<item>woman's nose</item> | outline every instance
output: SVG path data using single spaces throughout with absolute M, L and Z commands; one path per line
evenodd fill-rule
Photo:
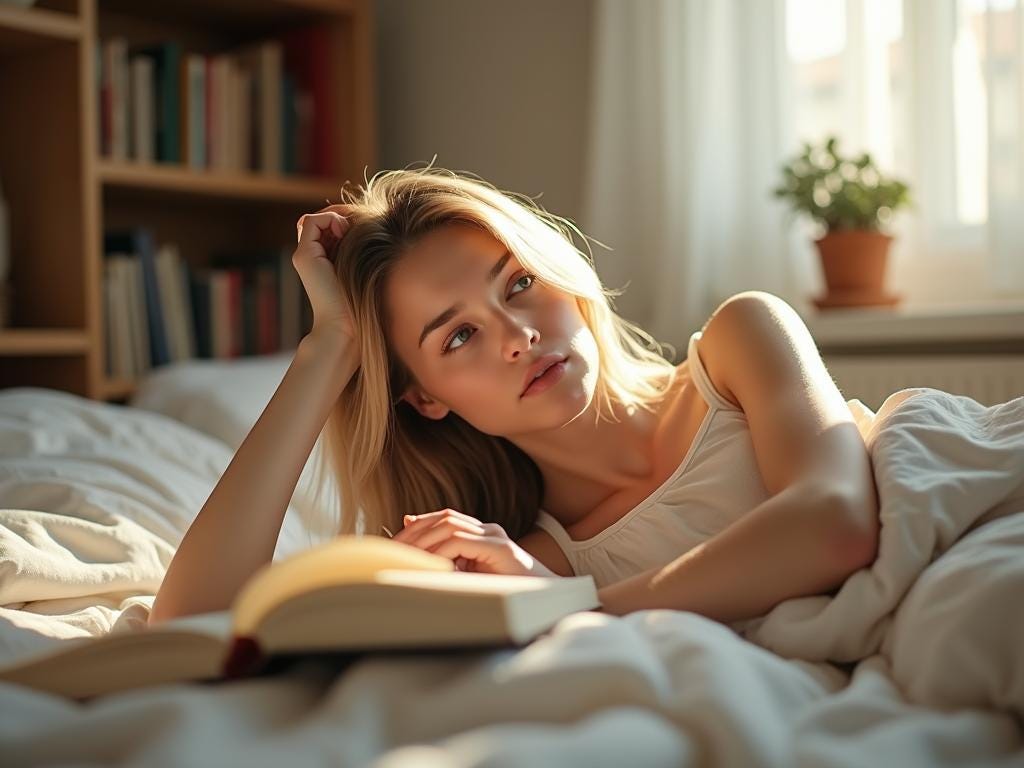
M 540 340 L 539 332 L 527 324 L 514 322 L 504 341 L 504 355 L 509 362 L 515 360 Z

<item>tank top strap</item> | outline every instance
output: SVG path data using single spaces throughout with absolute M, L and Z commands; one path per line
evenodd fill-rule
M 720 394 L 714 386 L 700 358 L 697 348 L 697 341 L 702 337 L 702 332 L 698 331 L 691 335 L 688 344 L 687 363 L 693 380 L 699 391 L 710 407 L 732 411 L 739 410 L 736 405 Z
M 569 536 L 566 530 L 558 520 L 542 509 L 540 509 L 534 525 L 544 530 L 554 538 L 565 554 L 567 554 L 573 550 L 575 543 Z

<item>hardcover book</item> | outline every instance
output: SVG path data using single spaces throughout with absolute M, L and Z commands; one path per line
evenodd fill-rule
M 551 628 L 565 615 L 601 606 L 592 576 L 555 577 L 511 576 L 458 571 L 451 560 L 385 537 L 345 535 L 260 568 L 245 584 L 228 610 L 187 616 L 153 624 L 142 630 L 65 641 L 0 669 L 0 680 L 78 699 L 166 683 L 231 679 L 261 674 L 277 658 L 316 654 L 414 653 L 522 646 Z

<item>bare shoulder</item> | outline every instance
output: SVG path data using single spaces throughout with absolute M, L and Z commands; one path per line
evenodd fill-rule
M 761 362 L 760 373 L 770 377 L 772 366 L 765 364 L 795 358 L 798 347 L 814 347 L 804 321 L 788 302 L 773 294 L 763 291 L 746 291 L 731 296 L 719 305 L 705 324 L 697 346 L 704 366 L 715 387 L 730 401 L 742 408 L 741 401 L 734 391 L 735 380 L 739 372 L 749 372 L 751 362 L 756 358 Z
M 550 570 L 560 576 L 575 576 L 574 571 L 568 559 L 554 538 L 546 531 L 539 527 L 535 526 L 515 543 L 539 561 Z

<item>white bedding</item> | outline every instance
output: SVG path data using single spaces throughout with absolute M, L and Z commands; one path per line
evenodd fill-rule
M 213 685 L 177 685 L 116 695 L 82 705 L 0 682 L 0 751 L 5 765 L 102 762 L 174 765 L 576 765 L 597 766 L 724 765 L 815 766 L 1024 765 L 1024 398 L 989 408 L 932 389 L 894 394 L 874 417 L 862 420 L 882 498 L 882 541 L 878 562 L 850 578 L 836 596 L 786 601 L 763 618 L 730 628 L 690 613 L 653 609 L 618 618 L 588 611 L 573 615 L 524 649 L 461 656 L 360 660 L 342 674 L 321 661 L 272 677 Z M 0 662 L 65 637 L 139 629 L 173 549 L 231 456 L 228 444 L 156 413 L 101 404 L 46 390 L 0 391 Z M 311 540 L 300 513 L 290 508 L 278 553 Z

